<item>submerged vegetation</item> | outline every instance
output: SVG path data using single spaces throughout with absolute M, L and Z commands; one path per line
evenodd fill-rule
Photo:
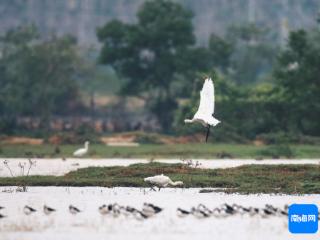
M 134 164 L 127 167 L 91 167 L 77 170 L 60 177 L 50 176 L 36 176 L 8 178 L 0 178 L 0 186 L 7 186 L 18 185 L 22 182 L 26 182 L 30 186 L 80 186 L 127 187 L 149 187 L 142 178 L 159 174 L 164 174 L 170 177 L 173 181 L 180 180 L 184 182 L 184 187 L 188 188 L 193 187 L 205 187 L 222 188 L 221 191 L 229 192 L 250 193 L 274 193 L 303 194 L 320 193 L 320 165 L 251 165 L 225 169 L 207 169 L 191 168 L 181 164 L 172 164 L 150 163 L 148 164 Z

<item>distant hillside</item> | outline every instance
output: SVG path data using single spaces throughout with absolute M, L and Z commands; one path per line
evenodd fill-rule
M 80 44 L 97 44 L 95 33 L 95 29 L 110 20 L 116 18 L 127 22 L 131 22 L 135 21 L 135 15 L 137 10 L 144 0 L 2 0 L 0 3 L 0 34 L 14 26 L 29 23 L 35 23 L 44 34 L 48 34 L 53 31 L 60 34 L 65 33 L 70 33 L 78 37 Z M 214 32 L 220 34 L 224 32 L 227 27 L 233 24 L 244 24 L 250 21 L 271 29 L 276 39 L 280 40 L 284 28 L 309 28 L 315 25 L 316 15 L 320 8 L 320 0 L 207 0 L 176 0 L 194 12 L 195 16 L 194 21 L 195 29 L 199 43 L 205 43 L 210 33 Z

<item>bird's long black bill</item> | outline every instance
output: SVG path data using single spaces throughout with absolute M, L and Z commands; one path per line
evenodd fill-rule
M 210 125 L 208 125 L 207 129 L 206 138 L 206 143 L 210 134 Z

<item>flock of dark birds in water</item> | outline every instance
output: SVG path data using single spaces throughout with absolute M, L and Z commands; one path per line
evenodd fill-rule
M 98 210 L 101 215 L 109 215 L 115 217 L 122 215 L 128 216 L 131 215 L 140 220 L 146 219 L 155 215 L 161 212 L 164 209 L 150 203 L 144 203 L 143 206 L 142 210 L 139 210 L 133 207 L 129 206 L 122 206 L 116 203 L 113 204 L 107 204 L 109 205 L 104 204 L 99 207 Z M 30 206 L 26 205 L 23 209 L 23 213 L 26 215 L 30 215 L 35 213 L 39 211 L 38 210 Z M 43 212 L 45 215 L 49 215 L 57 211 L 57 210 L 53 208 L 46 205 L 44 205 L 43 208 Z M 82 212 L 82 210 L 81 210 L 75 206 L 71 205 L 70 204 L 68 209 L 70 213 L 70 214 L 74 215 L 78 214 Z M 0 219 L 2 218 L 9 217 L 0 213 Z M 0 206 L 0 210 L 4 209 L 6 207 Z
M 197 218 L 207 218 L 212 217 L 221 218 L 225 217 L 238 215 L 259 216 L 263 217 L 274 216 L 288 216 L 288 205 L 286 205 L 282 208 L 278 208 L 270 204 L 266 204 L 264 208 L 250 207 L 246 207 L 236 204 L 230 205 L 225 203 L 218 207 L 211 209 L 203 204 L 193 207 L 189 211 L 181 208 L 177 208 L 176 212 L 179 217 L 194 216 Z M 138 220 L 142 220 L 147 219 L 163 211 L 163 208 L 150 203 L 144 203 L 142 209 L 140 210 L 130 206 L 122 206 L 116 203 L 111 204 L 103 204 L 97 209 L 100 214 L 104 216 L 108 215 L 113 217 L 117 217 L 121 215 L 128 216 L 132 216 Z M 23 209 L 24 215 L 30 215 L 36 213 L 38 210 L 27 205 Z M 49 215 L 57 211 L 57 210 L 44 204 L 43 208 L 43 212 L 45 215 Z M 76 215 L 82 212 L 80 209 L 72 205 L 69 205 L 68 211 L 73 215 Z M 0 212 L 0 218 L 4 218 L 7 217 Z M 0 206 L 0 210 L 4 209 L 4 207 Z
M 225 217 L 232 216 L 240 214 L 240 215 L 259 216 L 263 217 L 274 216 L 288 216 L 288 205 L 285 205 L 283 209 L 275 207 L 267 203 L 264 208 L 250 207 L 246 207 L 236 204 L 231 205 L 224 203 L 221 207 L 217 207 L 213 209 L 209 208 L 203 204 L 199 204 L 197 207 L 193 207 L 189 210 L 185 210 L 180 208 L 177 209 L 178 216 L 183 217 L 190 215 L 193 215 L 198 218 L 218 217 Z

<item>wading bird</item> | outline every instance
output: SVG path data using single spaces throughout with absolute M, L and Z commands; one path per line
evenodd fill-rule
M 89 141 L 86 141 L 84 144 L 84 148 L 81 148 L 77 150 L 73 153 L 73 156 L 77 157 L 81 157 L 83 156 L 88 152 L 89 148 Z
M 200 209 L 193 207 L 191 208 L 191 212 L 195 217 L 200 218 L 206 218 L 210 216 L 209 214 Z
M 176 210 L 178 216 L 181 217 L 185 217 L 191 214 L 190 213 L 190 212 L 186 210 L 179 208 L 177 208 L 177 212 Z
M 157 175 L 152 177 L 143 178 L 145 179 L 143 180 L 151 185 L 151 189 L 156 190 L 153 187 L 155 186 L 159 188 L 159 190 L 160 192 L 160 189 L 166 187 L 170 185 L 171 186 L 180 186 L 184 184 L 182 183 L 184 182 L 180 181 L 173 182 L 169 177 L 162 174 L 161 175 Z
M 43 210 L 46 215 L 52 214 L 51 213 L 56 211 L 56 210 L 52 208 L 45 205 L 44 204 Z
M 135 209 L 132 214 L 133 214 L 134 218 L 138 220 L 143 220 L 148 218 L 148 216 L 141 211 Z
M 144 203 L 143 207 L 142 212 L 149 217 L 154 215 L 160 213 L 163 209 L 150 203 Z
M 72 205 L 69 205 L 69 212 L 74 215 L 81 212 L 79 209 Z
M 194 116 L 193 119 L 185 119 L 184 122 L 187 123 L 199 122 L 200 123 L 206 128 L 207 128 L 206 138 L 206 142 L 207 142 L 210 132 L 210 127 L 212 126 L 216 126 L 220 121 L 213 117 L 214 109 L 214 86 L 212 81 L 211 78 L 206 78 L 202 89 L 200 93 L 200 102 L 198 110 Z
M 105 204 L 104 204 L 98 208 L 99 212 L 101 215 L 105 215 L 109 213 L 110 211 L 107 205 Z
M 37 211 L 35 210 L 37 209 L 35 209 L 31 207 L 26 205 L 23 210 L 26 215 L 29 215 Z

